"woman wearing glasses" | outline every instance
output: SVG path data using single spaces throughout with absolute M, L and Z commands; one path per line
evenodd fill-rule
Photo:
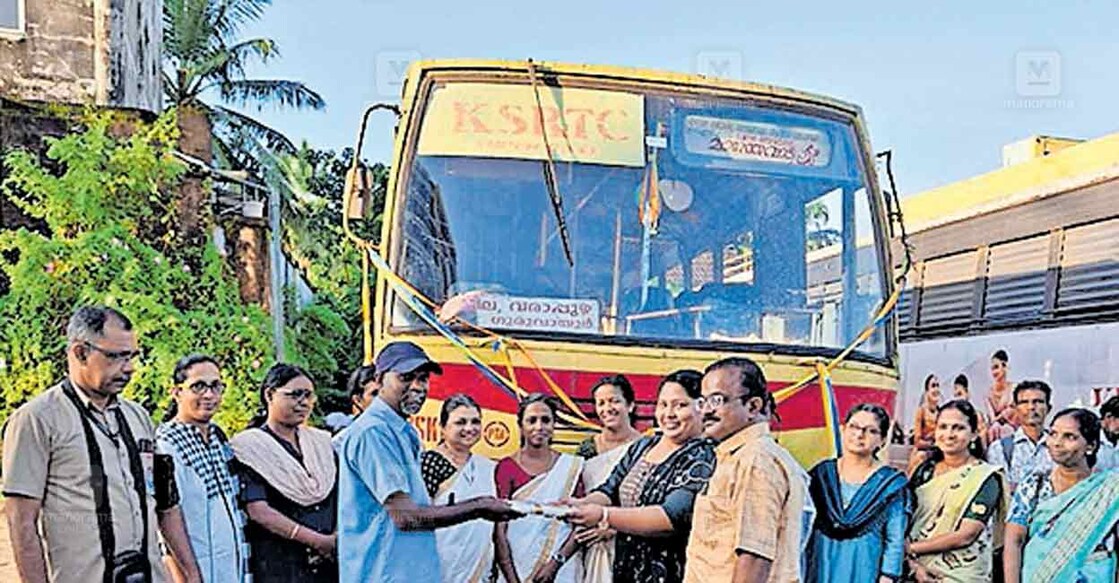
M 306 372 L 292 365 L 276 364 L 268 372 L 260 388 L 261 412 L 250 422 L 249 427 L 231 440 L 240 478 L 244 484 L 241 497 L 249 518 L 246 534 L 251 549 L 250 566 L 254 581 L 337 581 L 337 565 L 334 558 L 336 539 L 337 465 L 329 433 L 304 425 L 314 405 L 314 385 Z
M 908 500 L 905 474 L 882 463 L 877 456 L 884 444 L 890 421 L 885 409 L 875 404 L 860 404 L 851 409 L 843 426 L 842 457 L 821 462 L 810 471 L 811 480 L 809 489 L 817 514 L 807 547 L 806 566 L 807 570 L 806 583 L 858 583 L 875 581 L 882 583 L 897 581 L 902 575 L 908 516 Z
M 170 393 L 173 399 L 161 425 L 156 429 L 157 447 L 160 453 L 170 456 L 173 460 L 175 480 L 180 494 L 180 503 L 191 547 L 195 555 L 203 582 L 240 582 L 246 579 L 247 555 L 243 529 L 244 518 L 238 504 L 239 482 L 230 470 L 229 463 L 233 456 L 224 433 L 211 421 L 221 405 L 225 388 L 217 361 L 210 356 L 195 354 L 182 358 L 174 368 Z M 173 571 L 181 572 L 181 567 L 169 557 L 164 559 Z

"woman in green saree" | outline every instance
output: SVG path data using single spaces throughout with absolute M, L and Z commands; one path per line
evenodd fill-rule
M 916 504 L 907 547 L 908 563 L 912 578 L 921 583 L 937 581 L 968 583 L 992 581 L 994 551 L 1001 548 L 1001 536 L 1006 507 L 1005 478 L 999 468 L 983 461 L 978 430 L 978 414 L 968 401 L 956 400 L 941 405 L 937 411 L 935 437 L 936 447 L 927 459 L 914 470 L 909 482 Z

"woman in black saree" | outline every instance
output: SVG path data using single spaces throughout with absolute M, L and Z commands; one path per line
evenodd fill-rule
M 684 370 L 669 374 L 659 385 L 655 417 L 663 434 L 642 438 L 633 444 L 605 482 L 581 500 L 577 500 L 568 521 L 588 529 L 577 535 L 578 541 L 587 543 L 616 534 L 616 553 L 613 568 L 613 580 L 619 583 L 679 582 L 683 580 L 685 552 L 690 531 L 694 498 L 705 486 L 714 469 L 715 459 L 713 443 L 702 438 L 702 424 L 697 404 L 702 376 L 698 371 Z M 584 582 L 596 582 L 600 580 L 595 573 L 585 573 Z

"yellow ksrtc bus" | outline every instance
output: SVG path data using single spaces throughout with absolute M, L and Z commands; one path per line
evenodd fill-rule
M 429 444 L 438 439 L 437 414 L 443 398 L 458 391 L 470 394 L 485 408 L 481 453 L 494 456 L 509 454 L 519 445 L 515 416 L 518 396 L 536 391 L 555 395 L 564 405 L 558 445 L 571 447 L 597 426 L 588 389 L 602 376 L 621 372 L 631 380 L 637 394 L 639 428 L 651 426 L 658 379 L 677 368 L 701 369 L 723 356 L 742 355 L 761 363 L 780 404 L 773 426 L 782 442 L 806 465 L 835 451 L 837 418 L 858 402 L 876 402 L 894 412 L 898 382 L 896 323 L 890 310 L 897 298 L 890 241 L 894 227 L 858 106 L 789 89 L 638 69 L 545 63 L 450 60 L 414 63 L 405 77 L 401 106 L 374 106 L 366 112 L 350 177 L 347 231 L 365 251 L 366 357 L 391 340 L 414 340 L 444 365 L 445 375 L 433 378 L 428 404 L 412 421 Z M 395 109 L 399 117 L 379 247 L 352 235 L 348 221 L 363 214 L 359 198 L 366 175 L 358 162 L 368 116 L 378 108 Z

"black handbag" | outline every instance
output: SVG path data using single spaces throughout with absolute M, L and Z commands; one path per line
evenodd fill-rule
M 103 583 L 150 583 L 152 579 L 152 567 L 148 558 L 148 521 L 146 484 L 140 452 L 127 421 L 119 408 L 114 410 L 120 434 L 128 453 L 130 470 L 139 502 L 143 525 L 141 551 L 130 550 L 115 554 L 115 535 L 112 525 L 112 516 L 108 490 L 108 480 L 104 470 L 101 452 L 94 434 L 92 415 L 79 399 L 70 381 L 63 382 L 63 391 L 78 410 L 83 427 L 90 462 L 91 480 L 96 508 L 96 516 L 102 553 L 105 563 Z

